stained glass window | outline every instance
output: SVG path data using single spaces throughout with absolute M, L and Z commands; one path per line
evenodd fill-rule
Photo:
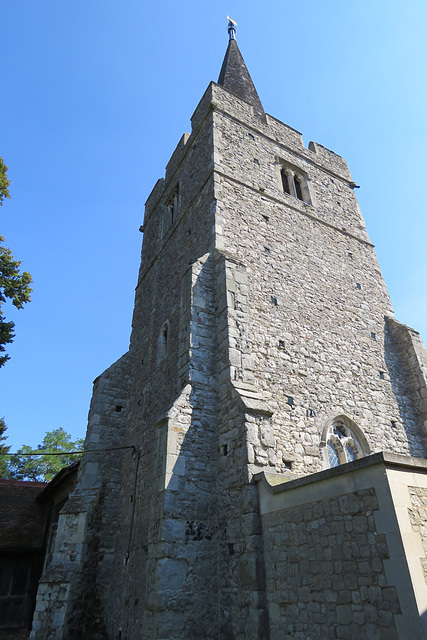
M 333 443 L 329 441 L 327 444 L 327 450 L 330 467 L 335 467 L 340 465 L 340 461 L 338 452 L 337 448 Z
M 356 453 L 352 446 L 351 447 L 348 443 L 345 447 L 345 450 L 347 462 L 351 462 L 357 459 Z
M 345 421 L 337 418 L 329 427 L 326 434 L 326 448 L 325 450 L 326 458 L 325 462 L 331 467 L 335 467 L 341 464 L 355 461 L 364 455 L 362 447 L 354 432 L 351 427 L 347 425 Z

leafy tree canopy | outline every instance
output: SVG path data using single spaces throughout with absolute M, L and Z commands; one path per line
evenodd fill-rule
M 7 437 L 5 434 L 6 428 L 6 424 L 4 418 L 0 418 L 0 454 L 7 454 L 10 449 L 10 446 L 5 446 L 4 442 L 6 441 Z M 7 459 L 5 455 L 0 455 L 0 478 L 6 477 L 7 473 Z
M 73 442 L 70 435 L 62 428 L 58 428 L 45 434 L 43 441 L 34 449 L 27 445 L 23 445 L 16 454 L 8 456 L 6 477 L 10 479 L 38 481 L 44 481 L 48 482 L 62 469 L 78 459 L 78 455 L 68 455 L 72 451 L 83 451 L 83 439 L 80 438 Z M 38 456 L 27 455 L 32 453 L 60 454 L 62 455 L 36 455 Z
M 32 291 L 30 284 L 33 281 L 31 275 L 27 272 L 20 273 L 19 269 L 21 262 L 14 260 L 10 249 L 6 247 L 1 246 L 5 239 L 0 235 L 0 367 L 4 365 L 9 358 L 5 351 L 4 345 L 12 342 L 14 337 L 14 322 L 6 321 L 2 308 L 7 299 L 11 301 L 13 305 L 19 309 L 23 307 L 26 302 L 30 301 L 30 295 Z M 8 187 L 10 183 L 7 177 L 7 171 L 8 167 L 4 164 L 3 160 L 0 156 L 0 207 L 3 203 L 4 198 L 10 198 Z
M 8 189 L 10 182 L 7 177 L 7 171 L 8 167 L 4 163 L 2 158 L 0 156 L 0 206 L 2 203 L 4 198 L 10 198 L 9 190 Z

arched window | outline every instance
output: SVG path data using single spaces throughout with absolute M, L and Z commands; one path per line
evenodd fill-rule
M 281 173 L 282 182 L 283 190 L 286 193 L 290 195 L 291 193 L 289 181 L 289 179 L 284 168 L 282 168 Z
M 348 462 L 352 462 L 368 454 L 369 454 L 369 446 L 363 433 L 359 427 L 350 419 L 346 416 L 342 415 L 328 421 L 323 432 L 321 445 L 325 467 L 335 467 Z
M 282 184 L 283 192 L 311 205 L 311 201 L 308 186 L 308 177 L 306 173 L 299 169 L 279 159 L 281 180 Z
M 357 459 L 357 452 L 354 447 L 347 443 L 345 446 L 345 453 L 347 461 L 349 462 L 353 461 Z
M 339 466 L 341 464 L 340 461 L 339 451 L 337 447 L 333 442 L 329 441 L 328 441 L 326 446 L 327 448 L 327 452 L 329 464 L 330 468 L 331 467 Z
M 301 178 L 295 174 L 294 179 L 296 195 L 298 199 L 303 201 L 304 199 L 302 189 L 302 187 Z

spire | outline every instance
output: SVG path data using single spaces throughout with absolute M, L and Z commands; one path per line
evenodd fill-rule
M 238 47 L 235 37 L 236 23 L 228 17 L 229 22 L 228 24 L 229 42 L 217 83 L 241 99 L 252 105 L 258 114 L 264 114 L 264 110 L 246 65 Z

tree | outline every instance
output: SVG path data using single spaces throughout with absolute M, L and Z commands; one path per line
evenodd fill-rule
M 75 461 L 79 459 L 80 455 L 68 455 L 72 451 L 83 451 L 83 439 L 80 438 L 73 442 L 71 440 L 71 436 L 62 428 L 58 428 L 45 434 L 43 441 L 34 449 L 27 445 L 23 445 L 16 454 L 12 454 L 9 458 L 7 465 L 7 477 L 19 480 L 44 481 L 48 482 L 63 468 Z M 50 454 L 61 454 L 59 455 L 40 455 L 41 453 Z M 37 453 L 38 455 L 28 455 Z
M 19 270 L 21 262 L 14 260 L 10 249 L 6 247 L 0 246 L 0 367 L 4 365 L 9 358 L 5 351 L 4 345 L 12 342 L 14 338 L 14 322 L 7 322 L 1 308 L 8 298 L 16 308 L 21 309 L 26 302 L 30 301 L 30 295 L 32 291 L 30 284 L 33 281 L 31 275 L 25 271 L 21 274 Z M 11 198 L 8 189 L 10 182 L 7 177 L 7 171 L 8 167 L 4 164 L 3 160 L 0 156 L 0 207 L 3 203 L 4 198 Z M 0 236 L 0 244 L 5 242 L 3 236 Z
M 10 182 L 7 177 L 7 173 L 8 167 L 4 163 L 2 158 L 0 156 L 0 203 L 1 205 L 4 198 L 10 198 L 10 194 L 8 189 Z
M 0 455 L 0 472 L 0 478 L 4 478 L 7 477 L 7 463 L 8 459 L 5 454 L 7 454 L 10 449 L 10 446 L 5 446 L 4 443 L 8 437 L 4 435 L 7 427 L 5 422 L 4 418 L 0 418 Z

